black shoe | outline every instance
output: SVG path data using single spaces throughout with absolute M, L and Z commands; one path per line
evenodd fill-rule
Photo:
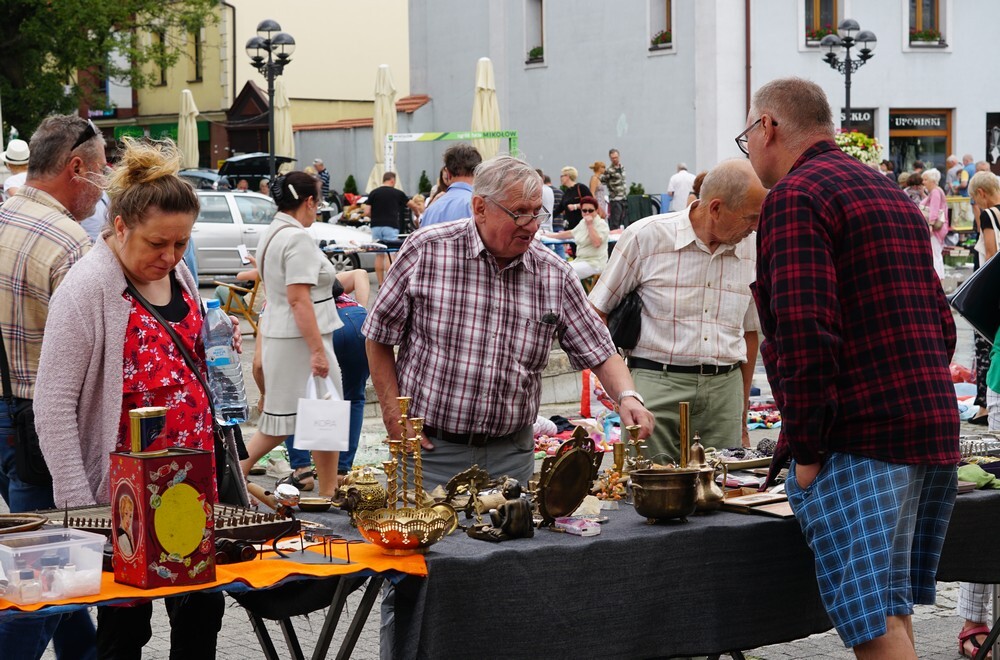
M 987 413 L 982 415 L 978 415 L 966 421 L 970 424 L 985 426 L 988 426 L 989 422 Z

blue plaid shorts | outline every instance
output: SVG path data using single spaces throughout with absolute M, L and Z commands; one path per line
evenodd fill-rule
M 843 453 L 832 453 L 812 484 L 804 490 L 796 483 L 794 460 L 785 486 L 789 500 L 815 558 L 819 590 L 826 609 L 845 646 L 853 647 L 886 634 L 886 616 L 906 616 L 912 614 L 914 604 L 934 604 L 936 593 L 935 574 L 957 490 L 956 467 L 894 464 Z

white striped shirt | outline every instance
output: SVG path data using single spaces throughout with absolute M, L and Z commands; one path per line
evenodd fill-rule
M 605 314 L 614 309 L 626 294 L 637 288 L 643 303 L 641 335 L 632 356 L 677 366 L 710 365 L 729 365 L 747 360 L 744 331 L 758 331 L 759 324 L 749 284 L 755 280 L 756 258 L 755 232 L 734 246 L 720 245 L 713 254 L 696 236 L 690 220 L 688 210 L 649 217 L 630 225 L 622 234 L 607 266 L 590 295 L 591 302 Z

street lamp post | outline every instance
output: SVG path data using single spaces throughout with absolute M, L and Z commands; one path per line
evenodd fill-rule
M 825 55 L 824 60 L 834 69 L 842 73 L 845 77 L 846 126 L 849 131 L 851 127 L 851 77 L 854 72 L 874 56 L 873 50 L 877 41 L 875 34 L 867 30 L 861 31 L 859 23 L 853 19 L 844 19 L 838 27 L 839 34 L 829 34 L 823 37 L 820 43 L 820 48 L 827 48 L 829 52 Z M 856 59 L 852 59 L 851 54 L 852 48 L 856 48 L 860 43 L 861 47 Z M 839 59 L 836 51 L 842 47 L 844 52 L 843 59 Z
M 282 74 L 284 67 L 291 61 L 290 57 L 295 48 L 295 41 L 292 36 L 281 31 L 280 25 L 275 20 L 267 19 L 257 25 L 257 35 L 247 41 L 245 49 L 251 60 L 251 65 L 264 75 L 267 81 L 269 126 L 269 160 L 270 182 L 274 181 L 276 172 L 275 153 L 274 80 Z

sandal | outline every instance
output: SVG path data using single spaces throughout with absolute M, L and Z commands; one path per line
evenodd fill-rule
M 301 491 L 312 491 L 314 488 L 316 472 L 313 468 L 297 474 L 294 472 L 278 480 L 275 485 L 285 484 L 289 484 L 295 487 Z
M 989 627 L 983 625 L 971 628 L 963 629 L 958 635 L 959 651 L 961 656 L 972 658 L 976 657 L 980 650 L 982 644 L 977 638 L 978 635 L 989 635 L 990 631 Z M 966 648 L 966 643 L 972 644 L 973 650 L 970 654 Z M 989 654 L 985 657 L 990 658 Z

